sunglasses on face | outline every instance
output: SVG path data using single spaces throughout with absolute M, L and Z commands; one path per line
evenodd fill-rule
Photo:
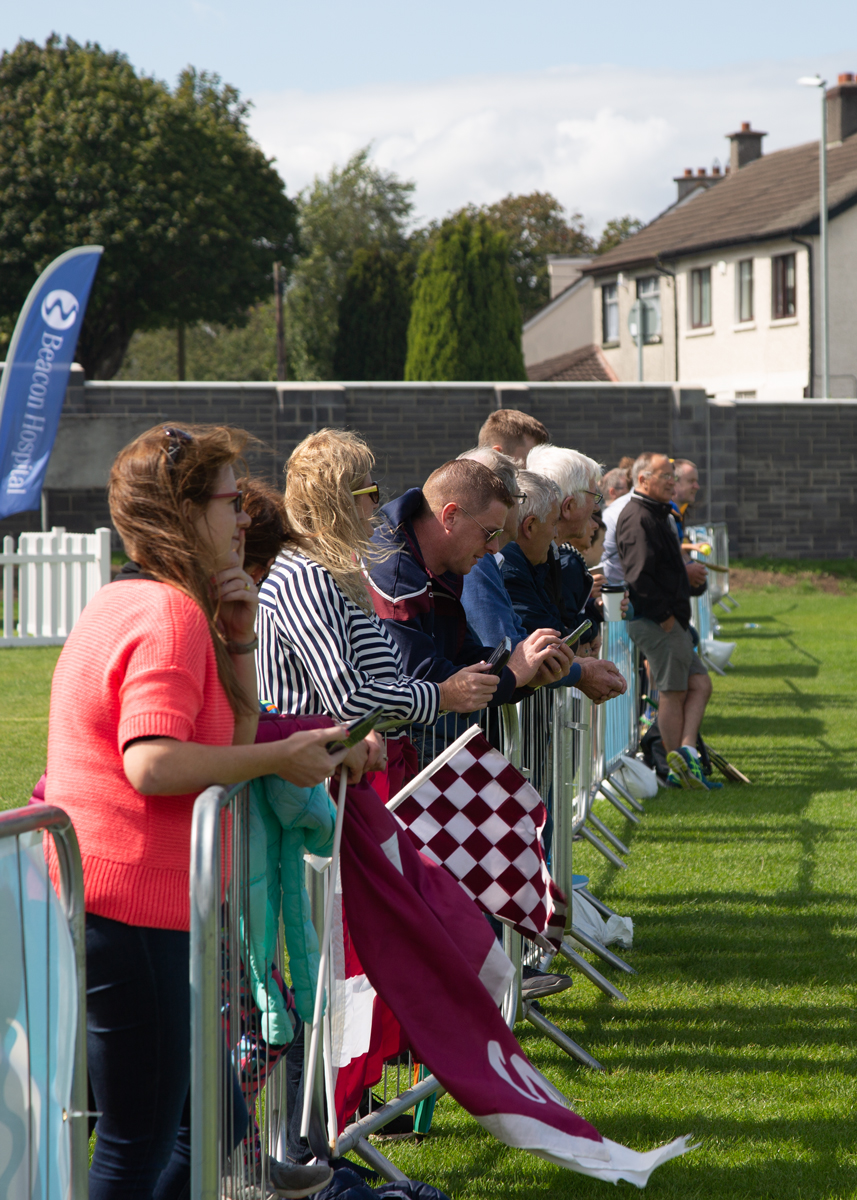
M 240 490 L 232 492 L 213 494 L 209 499 L 230 499 L 232 502 L 232 506 L 236 514 L 243 512 L 244 497 L 244 493 Z
M 469 512 L 459 505 L 462 511 L 482 529 L 485 535 L 485 541 L 486 545 L 492 540 L 505 532 L 503 528 L 492 531 L 490 531 L 484 526 L 474 517 Z
M 380 494 L 378 482 L 373 482 L 370 486 L 351 490 L 352 496 L 368 495 L 375 506 L 380 503 Z

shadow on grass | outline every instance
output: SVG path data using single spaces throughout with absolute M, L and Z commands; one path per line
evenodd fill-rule
M 736 662 L 734 675 L 749 678 L 816 678 L 819 674 L 819 667 L 807 663 L 785 664 L 767 664 L 745 665 Z
M 704 732 L 705 741 L 711 741 L 719 736 L 731 738 L 752 737 L 770 737 L 817 738 L 826 732 L 826 722 L 818 718 L 784 716 L 773 719 L 767 716 L 758 717 L 745 714 L 730 716 L 719 714 L 706 718 Z M 828 707 L 824 696 L 803 698 L 812 702 L 811 707 Z M 795 705 L 795 696 L 782 697 L 783 704 Z

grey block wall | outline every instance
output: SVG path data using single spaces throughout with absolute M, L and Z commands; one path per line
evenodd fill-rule
M 479 428 L 493 408 L 510 406 L 528 412 L 546 424 L 556 444 L 573 446 L 608 466 L 644 450 L 658 450 L 697 462 L 703 486 L 696 508 L 700 520 L 710 517 L 728 522 L 733 556 L 768 554 L 790 557 L 843 557 L 853 554 L 857 489 L 857 403 L 818 401 L 794 403 L 708 402 L 702 390 L 667 384 L 320 383 L 315 384 L 85 383 L 77 370 L 71 381 L 46 482 L 48 523 L 86 532 L 109 521 L 104 487 L 116 452 L 139 433 L 156 424 L 226 423 L 246 428 L 255 438 L 248 452 L 249 469 L 279 484 L 289 452 L 309 433 L 328 424 L 361 432 L 376 453 L 376 473 L 387 499 L 421 483 L 434 468 L 476 443 Z M 40 527 L 40 514 L 34 512 L 0 522 L 0 535 Z

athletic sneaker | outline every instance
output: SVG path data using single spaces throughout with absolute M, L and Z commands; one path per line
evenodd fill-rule
M 677 751 L 672 751 L 667 754 L 667 763 L 678 778 L 682 787 L 693 790 L 709 790 L 699 762 L 688 750 L 682 748 Z
M 676 789 L 680 789 L 684 787 L 682 780 L 679 777 L 673 770 L 669 770 L 666 779 L 666 787 Z

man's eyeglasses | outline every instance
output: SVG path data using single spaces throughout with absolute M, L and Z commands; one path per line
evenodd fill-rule
M 164 427 L 163 432 L 172 444 L 167 447 L 166 452 L 170 465 L 175 466 L 179 459 L 182 451 L 186 445 L 193 442 L 193 436 L 186 432 L 175 427 Z
M 373 482 L 370 486 L 351 490 L 352 496 L 368 495 L 372 501 L 376 507 L 380 502 L 380 492 L 378 482 Z
M 602 493 L 588 490 L 584 489 L 584 494 L 588 494 L 596 498 L 596 507 L 600 507 L 603 502 L 604 497 Z
M 220 499 L 218 498 L 230 499 L 236 514 L 243 512 L 244 497 L 244 493 L 239 490 L 234 492 L 220 493 L 211 495 L 209 499 Z
M 512 497 L 516 500 L 522 503 L 527 499 L 527 493 L 511 493 Z
M 493 531 L 490 531 L 485 527 L 462 506 L 457 506 L 472 520 L 482 529 L 485 535 L 485 541 L 486 545 L 492 540 L 496 538 L 505 531 L 501 528 Z

